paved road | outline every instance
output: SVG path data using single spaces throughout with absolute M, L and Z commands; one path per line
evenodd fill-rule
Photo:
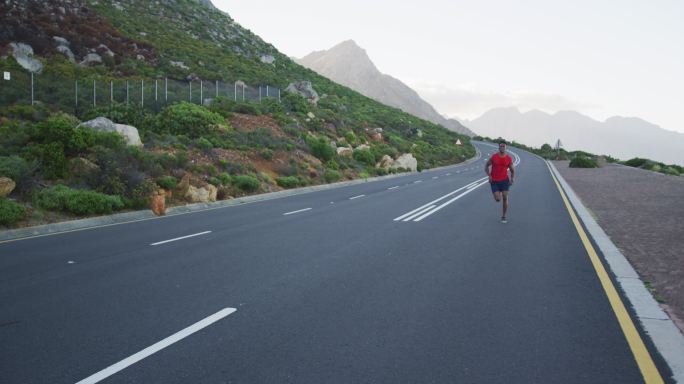
M 512 190 L 508 225 L 499 223 L 500 207 L 494 203 L 487 185 L 472 184 L 483 178 L 484 157 L 477 162 L 390 179 L 227 208 L 0 244 L 0 383 L 73 383 L 91 377 L 83 382 L 124 383 L 366 383 L 535 383 L 638 383 L 644 380 L 544 161 L 516 149 L 519 175 Z M 141 360 L 147 347 L 161 350 Z M 660 370 L 667 376 L 656 352 L 650 349 Z M 478 144 L 484 156 L 496 149 Z

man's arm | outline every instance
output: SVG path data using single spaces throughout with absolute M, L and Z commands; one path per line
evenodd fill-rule
M 492 165 L 492 161 L 491 158 L 486 162 L 485 167 L 485 173 L 487 174 L 490 184 L 492 181 L 490 171 L 490 166 Z
M 510 181 L 510 185 L 512 185 L 514 181 L 515 173 L 515 169 L 513 164 L 512 161 L 509 165 L 510 173 L 511 171 Z

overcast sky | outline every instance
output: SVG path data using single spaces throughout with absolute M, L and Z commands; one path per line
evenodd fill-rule
M 327 49 L 345 40 L 352 39 L 366 51 L 379 70 L 405 82 L 444 115 L 473 119 L 492 107 L 517 106 L 523 111 L 535 108 L 551 112 L 559 110 L 576 110 L 601 121 L 613 115 L 641 117 L 666 129 L 684 132 L 684 1 L 620 1 L 600 0 L 552 1 L 548 0 L 496 1 L 426 0 L 407 3 L 392 1 L 351 0 L 330 2 L 318 0 L 246 1 L 212 0 L 216 6 L 287 55 L 301 57 L 315 50 Z

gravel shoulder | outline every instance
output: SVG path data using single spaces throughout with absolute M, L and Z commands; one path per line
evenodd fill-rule
M 678 327 L 684 334 L 684 236 L 684 204 L 681 199 L 684 192 L 684 177 L 669 176 L 658 173 L 615 164 L 609 164 L 597 169 L 569 168 L 569 161 L 554 161 L 554 165 L 590 211 L 606 233 L 627 258 L 645 283 L 650 286 L 651 292 Z

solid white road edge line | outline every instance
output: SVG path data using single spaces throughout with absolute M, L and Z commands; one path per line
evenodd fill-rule
M 451 192 L 434 200 L 423 205 L 413 210 L 394 219 L 393 221 L 400 221 L 406 217 L 411 215 L 418 211 L 423 209 L 435 203 L 447 198 L 452 195 L 461 191 L 469 186 L 487 179 L 486 177 L 475 181 L 465 186 Z
M 399 186 L 394 186 L 386 189 L 391 190 L 399 188 Z
M 306 209 L 302 209 L 290 212 L 285 213 L 282 215 L 289 215 L 306 211 L 313 209 L 311 208 L 304 208 Z
M 236 308 L 225 308 L 220 311 L 182 330 L 148 347 L 143 350 L 100 371 L 76 383 L 77 384 L 93 384 L 103 380 L 110 376 L 147 357 L 161 350 L 222 319 L 236 311 Z
M 366 195 L 364 194 L 356 196 L 353 197 L 350 197 L 349 200 L 352 200 L 363 197 Z
M 414 222 L 418 222 L 429 216 L 433 214 L 450 204 L 464 196 L 481 186 L 488 183 L 488 181 L 480 183 L 473 188 L 467 190 L 463 193 L 453 198 L 439 206 L 431 210 L 419 217 L 413 220 Z
M 210 231 L 205 231 L 198 233 L 189 235 L 176 238 L 158 242 L 149 244 L 152 246 L 158 245 L 166 243 L 184 239 L 202 235 L 207 234 L 212 232 Z

